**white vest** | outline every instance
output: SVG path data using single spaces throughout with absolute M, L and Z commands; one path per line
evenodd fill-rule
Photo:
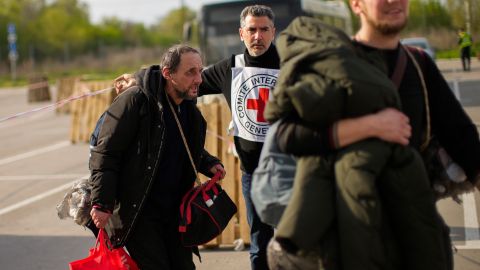
M 245 67 L 244 54 L 235 55 L 235 65 L 232 69 L 231 100 L 231 105 L 233 128 L 233 135 L 240 137 L 246 140 L 257 142 L 264 142 L 269 126 L 263 115 L 267 103 L 272 94 L 272 90 L 277 81 L 279 70 L 253 67 Z

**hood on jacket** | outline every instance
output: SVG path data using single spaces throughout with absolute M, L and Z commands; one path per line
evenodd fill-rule
M 166 80 L 161 73 L 161 69 L 159 65 L 153 65 L 149 67 L 141 69 L 134 74 L 135 79 L 142 92 L 146 95 L 148 100 L 160 101 L 160 105 L 164 104 L 165 98 L 165 92 L 164 88 Z M 196 99 L 192 100 L 184 100 L 184 102 L 191 102 L 196 104 Z
M 164 87 L 159 87 L 165 85 L 165 78 L 162 76 L 160 66 L 158 65 L 153 65 L 147 68 L 143 68 L 136 72 L 134 76 L 137 83 L 137 85 L 146 96 L 148 100 L 153 100 L 155 101 L 164 99 Z

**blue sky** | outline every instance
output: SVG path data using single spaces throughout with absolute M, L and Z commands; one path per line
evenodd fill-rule
M 146 24 L 153 24 L 160 18 L 168 14 L 168 12 L 181 6 L 181 0 L 80 0 L 80 1 L 89 5 L 91 22 L 96 23 L 106 16 L 116 16 L 124 20 L 139 22 L 142 22 Z M 188 6 L 194 10 L 198 10 L 202 4 L 209 3 L 222 2 L 222 0 L 183 0 L 186 6 Z

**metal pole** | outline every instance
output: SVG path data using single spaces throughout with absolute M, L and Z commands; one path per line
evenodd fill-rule
M 16 81 L 17 76 L 16 71 L 16 60 L 12 60 L 10 61 L 11 73 L 11 77 L 12 81 Z

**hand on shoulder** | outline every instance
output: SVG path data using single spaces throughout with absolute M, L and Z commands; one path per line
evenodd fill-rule
M 115 77 L 114 84 L 115 90 L 117 94 L 118 95 L 130 87 L 134 86 L 136 85 L 136 81 L 134 75 L 125 73 L 116 78 Z

